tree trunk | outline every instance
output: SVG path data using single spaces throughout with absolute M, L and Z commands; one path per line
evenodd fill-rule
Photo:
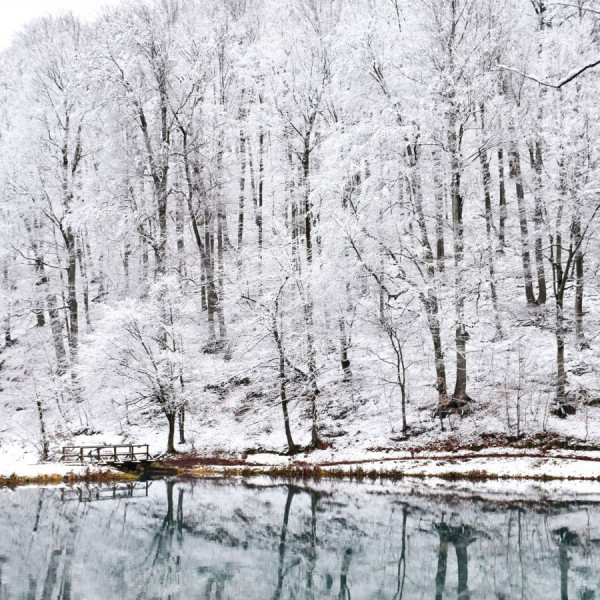
M 487 255 L 490 280 L 490 292 L 494 314 L 496 333 L 496 338 L 500 340 L 503 336 L 502 326 L 500 318 L 498 303 L 496 278 L 495 271 L 495 254 L 493 248 L 493 234 L 492 230 L 493 224 L 493 219 L 490 188 L 491 186 L 491 178 L 487 152 L 484 148 L 480 148 L 479 155 L 482 174 L 484 197 L 484 201 L 486 228 L 486 236 L 488 247 Z
M 77 294 L 77 254 L 76 241 L 70 227 L 66 227 L 63 231 L 63 237 L 66 245 L 67 253 L 67 285 L 68 303 L 69 325 L 69 345 L 72 363 L 77 363 L 79 331 L 79 318 Z
M 3 283 L 2 287 L 5 294 L 6 302 L 4 321 L 4 336 L 5 346 L 8 347 L 13 343 L 11 331 L 11 303 L 9 299 L 10 295 L 9 293 L 12 286 L 9 284 L 8 266 L 5 261 L 2 269 L 3 275 Z
M 36 276 L 36 285 L 43 289 L 50 321 L 53 342 L 57 363 L 57 373 L 60 377 L 65 374 L 68 368 L 68 362 L 63 337 L 63 325 L 58 308 L 55 294 L 50 289 L 50 284 L 45 269 L 45 264 L 43 256 L 37 243 L 32 236 L 31 239 L 31 245 L 34 256 Z M 29 233 L 32 234 L 30 227 L 26 225 Z
M 425 216 L 423 208 L 421 183 L 417 163 L 415 150 L 407 144 L 405 158 L 411 174 L 410 182 L 415 211 L 421 236 L 419 240 L 423 250 L 426 267 L 426 275 L 425 284 L 428 292 L 420 294 L 420 299 L 426 313 L 428 325 L 431 334 L 434 347 L 434 355 L 436 374 L 436 387 L 438 391 L 438 406 L 444 404 L 447 399 L 447 387 L 444 357 L 441 339 L 439 316 L 439 300 L 434 290 L 435 274 L 435 267 L 432 249 L 429 238 Z M 443 266 L 444 262 L 443 256 L 438 255 Z
M 168 430 L 167 453 L 170 454 L 175 454 L 176 452 L 174 441 L 175 437 L 176 421 L 176 412 L 171 410 L 164 410 L 168 421 Z
M 564 305 L 564 294 L 566 286 L 573 264 L 574 253 L 573 246 L 569 247 L 566 263 L 563 268 L 562 223 L 563 204 L 561 203 L 558 209 L 556 220 L 556 228 L 555 239 L 551 249 L 551 260 L 553 268 L 553 286 L 556 316 L 556 396 L 555 400 L 556 404 L 555 414 L 562 418 L 574 413 L 575 409 L 567 403 L 566 392 L 565 347 Z M 561 163 L 561 171 L 560 190 L 564 196 L 566 185 L 565 181 L 566 177 Z
M 286 385 L 287 380 L 286 376 L 285 357 L 282 334 L 280 330 L 278 322 L 279 304 L 279 299 L 276 299 L 272 322 L 272 330 L 278 352 L 279 366 L 279 378 L 280 398 L 284 421 L 284 426 L 288 449 L 288 454 L 292 455 L 297 452 L 297 448 L 293 440 L 290 424 L 288 409 L 288 403 Z
M 258 176 L 258 183 L 257 185 L 251 145 L 247 143 L 248 160 L 252 194 L 252 200 L 254 211 L 254 220 L 257 230 L 258 262 L 258 293 L 262 296 L 262 266 L 263 244 L 263 195 L 264 185 L 263 181 L 264 175 L 264 133 L 260 125 L 258 137 L 258 157 L 259 161 Z
M 535 173 L 534 182 L 534 199 L 535 203 L 534 212 L 534 223 L 535 239 L 534 250 L 538 283 L 538 293 L 537 304 L 542 305 L 546 303 L 547 295 L 543 252 L 542 239 L 543 212 L 542 189 L 542 180 L 543 164 L 541 146 L 541 142 L 536 140 L 534 147 L 530 148 L 531 165 Z
M 527 218 L 521 168 L 520 163 L 520 157 L 517 144 L 514 140 L 510 142 L 509 155 L 509 160 L 510 176 L 515 181 L 519 218 L 521 239 L 522 257 L 526 300 L 528 305 L 535 305 L 536 301 L 534 296 L 529 247 L 529 238 Z
M 246 152 L 246 138 L 243 129 L 240 129 L 239 138 L 239 155 L 240 165 L 239 188 L 238 213 L 237 241 L 238 251 L 241 250 L 243 242 L 244 226 L 245 192 Z
M 82 281 L 83 293 L 84 313 L 88 332 L 92 332 L 89 303 L 89 282 L 87 264 L 85 254 L 85 249 L 82 238 L 77 244 L 77 256 L 79 264 L 80 275 Z
M 573 242 L 575 249 L 574 265 L 575 267 L 575 327 L 576 341 L 580 349 L 589 348 L 589 344 L 585 337 L 583 326 L 583 307 L 584 285 L 584 260 L 582 248 L 582 236 L 580 215 L 577 208 L 573 220 L 573 224 L 572 228 L 573 234 Z
M 184 224 L 184 202 L 182 196 L 178 195 L 175 207 L 175 227 L 177 251 L 177 270 L 180 277 L 184 277 L 186 273 L 185 262 L 185 247 Z
M 42 401 L 38 394 L 36 397 L 36 402 L 38 414 L 40 425 L 41 441 L 42 445 L 42 460 L 44 461 L 48 460 L 49 448 L 43 409 Z
M 455 288 L 454 292 L 456 321 L 455 332 L 456 360 L 456 378 L 453 399 L 460 401 L 466 401 L 470 400 L 467 394 L 467 366 L 466 343 L 469 337 L 465 327 L 464 308 L 465 300 L 463 282 L 463 254 L 464 250 L 463 231 L 463 200 L 460 187 L 461 171 L 459 142 L 456 130 L 457 124 L 457 116 L 454 104 L 454 94 L 452 90 L 449 94 L 450 106 L 448 113 L 448 145 L 450 156 L 451 179 L 450 192 L 452 207 L 453 241 L 455 276 Z
M 504 253 L 506 242 L 505 237 L 507 213 L 505 181 L 504 158 L 504 152 L 502 146 L 497 150 L 498 166 L 499 188 L 499 218 L 498 239 L 499 243 L 498 250 L 499 253 Z
M 347 328 L 345 316 L 341 315 L 338 320 L 340 347 L 340 362 L 343 375 L 343 381 L 347 382 L 351 381 L 352 377 L 351 364 L 348 353 L 349 347 L 349 342 L 347 332 Z
M 434 360 L 436 375 L 436 386 L 438 394 L 438 406 L 437 411 L 440 418 L 441 429 L 444 430 L 443 421 L 443 408 L 447 403 L 448 400 L 444 353 L 442 344 L 440 323 L 439 318 L 439 303 L 437 297 L 431 291 L 427 294 L 420 294 L 420 299 L 425 309 L 428 327 L 431 335 L 434 349 Z
M 186 198 L 188 211 L 191 222 L 193 235 L 201 260 L 203 283 L 203 300 L 206 304 L 208 328 L 209 347 L 213 347 L 216 341 L 215 316 L 218 310 L 219 299 L 217 293 L 214 264 L 214 216 L 209 207 L 206 189 L 202 177 L 200 165 L 191 156 L 188 144 L 188 131 L 181 126 L 183 153 L 182 151 L 187 188 Z M 196 198 L 203 201 L 203 236 L 200 229 L 197 213 L 200 209 L 193 206 Z
M 566 403 L 566 382 L 565 359 L 565 336 L 563 306 L 563 297 L 556 297 L 556 331 L 557 353 L 556 358 L 557 368 L 556 401 L 559 411 L 563 410 L 562 408 Z
M 129 294 L 130 286 L 130 259 L 132 251 L 131 250 L 131 244 L 126 240 L 124 244 L 123 254 L 123 258 L 124 280 L 124 293 L 126 298 Z
M 178 422 L 179 428 L 179 444 L 186 444 L 185 431 L 185 414 L 186 410 L 184 405 L 178 410 L 179 424 Z
M 436 214 L 435 223 L 436 245 L 436 265 L 438 273 L 443 273 L 445 270 L 445 253 L 444 230 L 444 192 L 442 180 L 440 175 L 442 172 L 442 163 L 438 150 L 433 153 L 434 174 L 433 175 L 434 179 L 435 209 Z
M 314 340 L 314 311 L 310 278 L 303 287 L 303 312 L 307 345 L 307 359 L 309 382 L 308 399 L 310 403 L 311 425 L 311 446 L 315 448 L 320 444 L 318 433 L 318 422 L 317 399 L 319 392 L 317 381 L 316 351 Z M 314 217 L 310 197 L 310 155 L 311 133 L 306 131 L 303 139 L 304 147 L 301 159 L 302 173 L 302 186 L 303 194 L 302 198 L 304 218 L 304 237 L 306 253 L 306 260 L 309 271 L 313 263 L 313 249 L 312 228 Z
M 263 205 L 264 183 L 264 131 L 261 125 L 259 131 L 259 159 L 258 182 L 258 188 L 256 214 L 255 220 L 257 228 L 258 236 L 259 264 L 259 277 L 262 273 L 263 238 Z

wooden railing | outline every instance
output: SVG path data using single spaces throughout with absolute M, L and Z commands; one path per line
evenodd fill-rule
M 127 445 L 97 446 L 67 446 L 62 448 L 61 462 L 71 462 L 82 463 L 89 462 L 112 463 L 137 462 L 151 460 L 148 444 L 131 444 Z

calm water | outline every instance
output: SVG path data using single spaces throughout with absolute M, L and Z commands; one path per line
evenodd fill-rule
M 451 492 L 425 492 L 421 484 L 351 484 L 293 485 L 266 483 L 200 481 L 192 483 L 154 481 L 134 487 L 0 490 L 0 599 L 8 599 L 214 599 L 416 599 L 600 599 L 600 506 L 592 502 L 499 502 Z

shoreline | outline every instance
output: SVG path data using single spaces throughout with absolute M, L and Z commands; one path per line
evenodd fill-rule
M 529 449 L 525 450 L 494 447 L 475 452 L 469 449 L 450 451 L 429 450 L 413 451 L 316 451 L 291 457 L 268 453 L 255 453 L 244 456 L 214 454 L 209 456 L 185 454 L 159 459 L 145 472 L 133 472 L 121 471 L 107 465 L 69 465 L 50 463 L 23 465 L 11 473 L 0 470 L 0 487 L 15 487 L 25 485 L 72 485 L 80 483 L 106 483 L 132 481 L 144 477 L 179 477 L 184 479 L 223 477 L 252 477 L 261 476 L 284 480 L 415 480 L 434 479 L 450 481 L 509 481 L 520 482 L 581 481 L 600 482 L 600 451 Z
M 78 483 L 116 483 L 130 481 L 135 481 L 139 478 L 135 475 L 112 469 L 94 469 L 81 472 L 71 470 L 66 473 L 41 473 L 30 475 L 21 475 L 17 473 L 13 473 L 9 475 L 0 475 L 0 489 L 5 488 L 14 488 L 29 485 L 37 485 L 41 486 L 50 485 L 74 485 Z

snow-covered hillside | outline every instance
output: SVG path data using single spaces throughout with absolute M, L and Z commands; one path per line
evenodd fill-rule
M 289 452 L 328 447 L 335 451 L 524 443 L 559 439 L 578 446 L 600 446 L 600 353 L 599 204 L 598 13 L 588 2 L 551 3 L 546 0 L 292 0 L 146 0 L 125 3 L 89 23 L 68 15 L 34 20 L 0 56 L 0 313 L 4 331 L 0 355 L 0 467 L 54 457 L 63 443 L 149 442 L 155 454 L 180 450 L 203 453 Z

